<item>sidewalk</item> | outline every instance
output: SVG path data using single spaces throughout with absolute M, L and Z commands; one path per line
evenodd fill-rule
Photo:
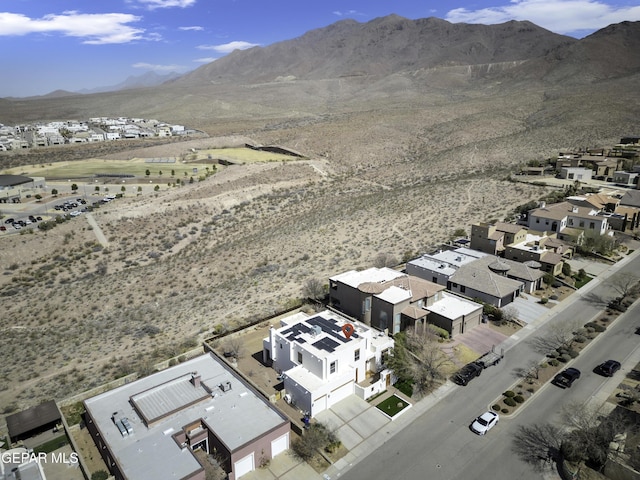
M 340 439 L 349 451 L 346 455 L 328 468 L 321 474 L 316 473 L 309 465 L 294 458 L 290 452 L 276 457 L 266 469 L 258 469 L 246 475 L 246 480 L 296 480 L 302 478 L 319 478 L 325 480 L 337 479 L 343 471 L 352 467 L 390 440 L 393 436 L 412 423 L 419 417 L 450 394 L 457 386 L 448 380 L 444 385 L 411 406 L 407 411 L 391 420 L 387 418 L 371 404 L 354 396 L 347 398 L 330 409 L 318 415 L 317 419 L 326 423 L 337 430 Z M 640 250 L 602 271 L 599 276 L 552 308 L 545 308 L 544 312 L 536 318 L 532 317 L 526 326 L 495 347 L 507 351 L 526 338 L 556 315 L 587 294 L 604 279 L 613 275 L 636 255 L 640 255 Z M 610 382 L 588 401 L 593 404 L 603 406 L 619 382 Z M 555 469 L 555 464 L 551 464 L 543 472 L 542 477 L 547 480 L 556 480 L 560 478 Z M 637 349 L 625 364 L 635 366 L 640 360 L 640 349 Z M 621 381 L 629 367 L 619 370 L 614 377 Z M 385 395 L 390 396 L 391 392 Z

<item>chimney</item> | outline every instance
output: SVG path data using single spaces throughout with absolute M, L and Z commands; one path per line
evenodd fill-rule
M 199 388 L 201 383 L 201 375 L 200 375 L 196 372 L 192 372 L 191 377 L 191 382 L 194 386 L 195 388 Z

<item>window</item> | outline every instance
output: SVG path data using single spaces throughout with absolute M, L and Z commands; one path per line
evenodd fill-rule
M 371 309 L 371 297 L 367 297 L 363 302 L 362 307 L 362 314 L 366 314 L 365 313 L 370 311 Z
M 337 361 L 334 361 L 330 363 L 330 373 L 332 374 L 336 372 L 337 365 Z
M 584 228 L 584 221 L 580 221 L 579 226 L 580 228 Z
M 356 349 L 354 353 L 354 361 L 359 361 L 360 357 L 360 349 Z
M 590 222 L 590 226 L 589 227 L 590 229 L 594 229 L 595 228 L 595 224 L 594 222 Z
M 303 362 L 303 357 L 302 352 L 297 352 L 297 358 L 298 364 L 302 364 Z
M 434 276 L 432 279 L 433 284 L 434 283 L 438 283 L 438 278 Z
M 461 285 L 460 287 L 460 291 L 461 293 L 465 293 L 466 289 L 466 287 Z

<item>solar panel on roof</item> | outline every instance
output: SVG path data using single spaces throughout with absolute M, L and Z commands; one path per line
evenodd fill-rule
M 334 352 L 335 348 L 339 346 L 339 343 L 330 338 L 325 337 L 317 341 L 313 344 L 314 347 L 330 352 Z

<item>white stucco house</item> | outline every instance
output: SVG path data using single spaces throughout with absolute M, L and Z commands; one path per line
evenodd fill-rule
M 385 390 L 391 382 L 391 372 L 382 367 L 383 354 L 393 348 L 393 339 L 383 333 L 354 320 L 349 319 L 329 310 L 312 315 L 300 312 L 282 319 L 280 328 L 271 327 L 268 337 L 263 340 L 263 361 L 272 365 L 282 376 L 286 394 L 285 399 L 312 417 L 329 408 L 350 395 L 355 394 L 365 399 Z M 345 328 L 347 332 L 354 331 L 349 335 L 345 334 Z

